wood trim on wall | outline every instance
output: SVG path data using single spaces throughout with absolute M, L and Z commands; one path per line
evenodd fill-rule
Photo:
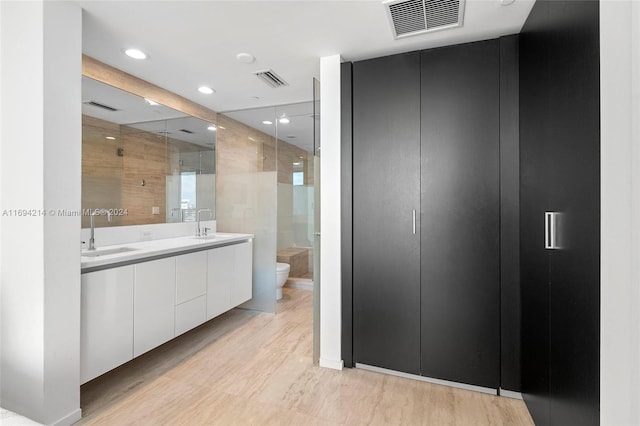
M 84 54 L 82 60 L 82 75 L 137 95 L 154 101 L 171 108 L 206 121 L 215 122 L 217 116 L 216 112 L 167 90 L 118 69 L 106 64 Z

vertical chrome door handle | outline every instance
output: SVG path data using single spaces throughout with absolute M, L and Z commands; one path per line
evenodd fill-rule
M 417 210 L 413 209 L 412 214 L 412 231 L 415 236 L 416 233 L 416 211 Z
M 560 248 L 558 238 L 558 232 L 557 223 L 560 213 L 556 212 L 545 212 L 545 249 L 555 250 Z

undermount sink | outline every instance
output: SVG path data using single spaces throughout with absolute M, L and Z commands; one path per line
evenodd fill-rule
M 223 238 L 219 236 L 214 234 L 212 234 L 210 235 L 194 237 L 194 239 L 201 240 L 210 240 Z
M 135 248 L 125 247 L 118 247 L 120 248 L 106 249 L 100 249 L 89 251 L 82 252 L 82 257 L 96 257 L 117 254 L 139 250 Z

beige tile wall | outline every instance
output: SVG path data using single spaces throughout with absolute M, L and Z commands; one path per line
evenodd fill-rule
M 83 209 L 105 208 L 110 209 L 127 209 L 127 216 L 114 216 L 112 222 L 108 223 L 106 217 L 96 217 L 96 226 L 110 226 L 166 223 L 166 175 L 180 172 L 179 153 L 199 151 L 202 147 L 156 134 L 148 133 L 88 116 L 83 116 L 82 204 Z M 85 216 L 81 219 L 83 228 L 89 227 L 89 217 Z M 152 207 L 158 207 L 160 214 L 152 214 Z M 116 136 L 116 140 L 106 140 L 105 136 Z M 123 149 L 123 156 L 118 155 L 118 148 Z

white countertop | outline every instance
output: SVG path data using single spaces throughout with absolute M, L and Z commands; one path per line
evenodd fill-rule
M 81 268 L 83 271 L 95 267 L 104 267 L 109 265 L 145 259 L 151 257 L 210 248 L 231 243 L 245 241 L 253 238 L 253 234 L 216 233 L 205 237 L 200 237 L 190 236 L 155 240 L 97 247 L 96 252 L 103 250 L 109 250 L 123 248 L 134 249 L 134 250 L 94 257 L 88 257 L 84 255 L 89 250 L 82 250 L 81 255 Z

